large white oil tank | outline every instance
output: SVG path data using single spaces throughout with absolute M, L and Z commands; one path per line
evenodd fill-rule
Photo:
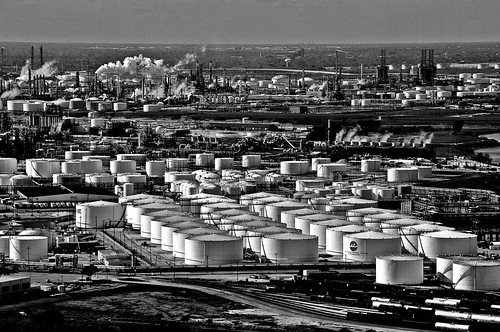
M 281 214 L 283 211 L 294 210 L 309 208 L 311 205 L 294 201 L 281 201 L 283 202 L 270 203 L 265 205 L 265 216 L 269 217 L 274 221 L 281 222 Z
M 272 195 L 274 196 L 263 197 L 265 198 L 254 199 L 249 206 L 249 210 L 255 212 L 259 213 L 260 216 L 268 217 L 267 212 L 266 206 L 269 204 L 287 201 L 290 201 L 291 199 L 280 196 L 276 196 Z
M 325 206 L 325 212 L 329 213 L 337 217 L 346 217 L 347 211 L 354 209 L 354 205 L 350 204 L 342 204 L 334 202 L 331 203 Z
M 19 174 L 11 177 L 10 177 L 9 181 L 9 185 L 13 187 L 20 186 L 30 186 L 34 184 L 32 179 L 29 176 L 25 175 Z
M 295 218 L 299 216 L 318 214 L 318 210 L 316 210 L 309 208 L 301 208 L 303 209 L 298 208 L 300 209 L 287 210 L 281 211 L 281 223 L 283 223 L 289 228 L 295 228 Z
M 245 241 L 244 242 L 244 247 L 251 250 L 257 254 L 261 254 L 262 244 L 262 238 L 267 235 L 286 233 L 300 233 L 299 230 L 283 227 L 279 225 L 272 224 L 265 227 L 252 229 L 246 232 L 244 236 Z
M 146 175 L 138 173 L 121 173 L 116 175 L 117 183 L 120 184 L 129 183 L 133 183 L 137 185 L 145 185 L 147 180 Z
M 139 167 L 144 167 L 146 163 L 146 154 L 138 153 L 129 153 L 125 154 L 117 154 L 115 158 L 119 161 L 133 160 L 136 162 L 136 166 Z
M 211 227 L 201 221 L 191 220 L 185 220 L 187 221 L 173 222 L 169 223 L 161 226 L 161 250 L 172 251 L 173 249 L 173 233 L 176 231 L 185 229 Z M 171 220 L 178 220 L 183 219 L 176 217 L 167 217 Z M 166 217 L 159 220 L 165 221 Z
M 409 167 L 407 168 L 388 168 L 387 171 L 387 181 L 390 182 L 411 182 L 419 180 L 418 175 L 418 169 L 414 167 Z
M 83 156 L 82 159 L 83 161 L 92 160 L 100 160 L 103 169 L 109 169 L 111 157 L 110 156 L 102 155 L 91 155 L 89 156 Z
M 320 165 L 325 164 L 329 164 L 331 163 L 331 159 L 322 157 L 323 158 L 312 158 L 311 161 L 311 170 L 314 172 L 316 172 L 319 166 Z
M 189 212 L 195 217 L 199 217 L 201 213 L 201 207 L 204 205 L 226 202 L 234 203 L 234 201 L 228 198 L 221 196 L 215 196 L 211 197 L 205 198 L 191 200 L 190 203 L 190 208 Z
M 187 158 L 168 158 L 167 161 L 167 169 L 170 170 L 176 171 L 179 170 L 183 170 L 187 168 L 188 167 L 189 159 Z
M 364 159 L 362 160 L 361 161 L 361 172 L 378 172 L 380 169 L 381 161 L 377 159 Z
M 453 263 L 453 283 L 456 290 L 478 290 L 489 291 L 498 290 L 500 287 L 500 262 L 496 261 L 488 261 L 484 260 L 480 261 L 470 261 L 458 260 Z
M 10 241 L 9 250 L 9 255 L 10 259 L 15 260 L 24 261 L 28 261 L 32 262 L 47 258 L 48 252 L 48 238 L 45 236 L 18 236 L 14 237 L 11 237 Z
M 16 172 L 17 170 L 17 159 L 15 158 L 0 158 L 0 173 L 5 174 L 11 174 Z
M 135 160 L 111 160 L 110 163 L 110 171 L 112 174 L 127 173 L 131 173 L 135 172 L 137 167 L 136 162 Z
M 68 185 L 81 185 L 82 183 L 82 176 L 78 174 L 54 174 L 53 177 L 53 184 Z
M 191 202 L 195 200 L 214 197 L 220 198 L 221 196 L 214 195 L 203 193 L 195 193 L 197 194 L 186 195 L 182 195 L 179 199 L 179 203 L 181 207 L 181 211 L 184 212 L 191 212 Z
M 425 221 L 420 220 L 409 217 L 408 218 L 404 218 L 387 220 L 381 221 L 380 227 L 382 231 L 382 232 L 387 233 L 398 234 L 402 235 L 401 231 L 401 228 L 425 223 Z
M 423 257 L 416 256 L 394 255 L 384 255 L 376 257 L 376 283 L 391 285 L 419 285 L 423 283 L 424 277 Z
M 85 160 L 81 160 L 80 162 L 81 172 L 83 174 L 90 174 L 101 173 L 103 169 L 103 161 L 99 159 L 89 159 Z
M 71 161 L 66 161 L 61 163 L 61 172 L 65 174 L 82 174 L 81 167 L 81 160 L 69 160 Z
M 385 209 L 373 207 L 369 208 L 355 208 L 347 211 L 346 214 L 347 219 L 356 222 L 363 222 L 365 216 L 380 214 L 385 213 L 396 213 L 396 211 L 394 210 Z
M 102 173 L 100 174 L 87 174 L 85 177 L 85 183 L 88 185 L 94 186 L 96 187 L 111 188 L 114 186 L 115 180 L 114 176 L 110 174 Z
M 205 153 L 195 154 L 195 165 L 201 167 L 213 167 L 215 162 L 215 159 L 214 154 Z
M 173 182 L 185 180 L 190 181 L 195 181 L 195 175 L 194 173 L 186 172 L 173 171 L 169 171 L 164 173 L 165 184 L 166 183 L 173 183 Z
M 318 178 L 322 178 L 335 179 L 340 176 L 340 177 L 344 176 L 347 172 L 347 165 L 342 163 L 332 163 L 328 164 L 324 164 L 318 165 L 317 170 L 317 176 Z
M 295 189 L 295 190 L 299 192 L 302 191 L 311 191 L 310 187 L 311 188 L 324 188 L 325 186 L 325 180 L 323 179 L 303 179 L 301 180 L 296 180 Z
M 310 234 L 310 224 L 314 222 L 329 220 L 335 219 L 337 218 L 333 216 L 325 213 L 320 213 L 320 211 L 319 210 L 317 214 L 306 215 L 296 216 L 295 219 L 295 228 L 300 230 L 304 234 Z
M 151 238 L 151 222 L 152 218 L 148 214 L 153 212 L 162 211 L 167 211 L 171 208 L 176 208 L 176 206 L 171 204 L 165 203 L 151 203 L 133 207 L 130 211 L 132 227 L 136 229 L 139 225 L 140 233 L 141 237 L 147 238 Z
M 308 173 L 309 171 L 309 161 L 282 161 L 280 164 L 280 174 L 285 175 L 303 175 Z
M 26 174 L 31 177 L 36 178 L 52 178 L 53 174 L 60 173 L 61 169 L 61 165 L 59 160 L 55 159 L 26 159 Z
M 185 265 L 210 265 L 235 264 L 243 260 L 243 239 L 239 237 L 235 237 L 222 234 L 210 234 L 206 235 L 196 236 L 185 239 Z
M 260 167 L 261 163 L 261 156 L 259 155 L 243 155 L 242 158 L 242 167 L 245 168 L 249 169 L 256 168 Z
M 23 105 L 27 103 L 26 101 L 22 100 L 7 100 L 7 110 L 11 112 L 18 111 L 23 111 Z
M 181 258 L 185 258 L 185 240 L 190 237 L 197 236 L 212 234 L 224 234 L 229 235 L 225 231 L 214 228 L 205 227 L 201 228 L 193 228 L 180 230 L 173 232 L 173 240 L 172 253 L 174 257 Z
M 273 194 L 266 192 L 258 192 L 256 193 L 246 194 L 241 196 L 239 200 L 240 202 L 240 204 L 247 205 L 251 205 L 254 200 L 265 198 L 273 196 Z
M 394 219 L 399 219 L 408 218 L 409 216 L 404 214 L 394 213 L 391 212 L 387 213 L 371 214 L 363 217 L 363 222 L 366 227 L 375 228 L 380 228 L 382 222 Z
M 351 261 L 374 262 L 376 257 L 382 255 L 401 255 L 400 235 L 388 234 L 380 232 L 368 231 L 368 232 L 349 234 L 343 235 L 343 256 L 346 261 Z
M 146 162 L 146 172 L 147 176 L 152 177 L 163 177 L 165 173 L 166 165 L 165 161 L 163 160 L 151 160 Z
M 309 234 L 313 235 L 318 237 L 318 245 L 320 249 L 326 249 L 326 232 L 328 228 L 332 228 L 349 225 L 352 223 L 346 220 L 336 219 L 331 219 L 329 220 L 317 221 L 310 223 L 310 227 Z M 304 234 L 308 234 L 303 232 L 302 232 Z
M 315 262 L 318 260 L 318 238 L 315 236 L 296 233 L 280 233 L 278 234 L 267 235 L 262 238 L 261 254 L 265 255 L 272 262 L 284 264 L 292 263 Z
M 123 111 L 127 109 L 127 103 L 123 102 L 113 102 L 113 111 Z
M 234 165 L 234 158 L 226 157 L 224 158 L 215 158 L 215 170 L 220 171 L 227 169 L 233 169 Z
M 118 203 L 103 201 L 94 201 L 96 202 L 81 203 L 76 205 L 76 226 L 83 229 L 89 228 L 90 229 L 101 229 L 110 224 L 114 224 L 122 219 L 125 211 L 125 207 Z
M 342 254 L 343 250 L 343 236 L 347 234 L 360 233 L 372 230 L 362 225 L 346 225 L 337 227 L 327 228 L 325 234 L 325 245 L 326 253 L 334 255 Z
M 436 277 L 440 282 L 451 284 L 453 281 L 453 263 L 459 261 L 477 261 L 483 259 L 476 255 L 467 256 L 463 255 L 455 256 L 457 255 L 441 255 L 436 257 Z
M 80 160 L 84 158 L 82 157 L 89 156 L 93 153 L 90 151 L 71 150 L 69 151 L 65 151 L 65 160 Z
M 225 201 L 221 202 L 220 202 L 202 205 L 200 208 L 200 218 L 206 220 L 210 220 L 218 217 L 214 216 L 218 211 L 222 211 L 231 209 L 244 210 L 248 210 L 248 206 L 242 205 L 237 203 Z
M 437 256 L 446 254 L 449 255 L 476 255 L 478 250 L 477 245 L 477 235 L 473 234 L 453 231 L 439 231 L 429 233 L 421 234 L 418 245 L 418 252 L 433 260 L 435 260 Z
M 419 243 L 420 239 L 420 234 L 449 230 L 447 231 L 455 230 L 452 228 L 430 223 L 423 223 L 410 226 L 404 226 L 400 228 L 399 233 L 401 235 L 403 250 L 406 252 L 414 254 L 418 254 Z

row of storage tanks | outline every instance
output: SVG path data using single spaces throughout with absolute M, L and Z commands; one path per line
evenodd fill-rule
M 128 106 L 126 102 L 109 102 L 100 100 L 96 98 L 90 98 L 86 100 L 79 98 L 74 98 L 67 100 L 58 100 L 55 102 L 50 102 L 39 100 L 7 100 L 7 110 L 13 112 L 40 112 L 45 110 L 46 106 L 54 104 L 59 106 L 63 109 L 67 109 L 78 110 L 85 109 L 89 111 L 106 111 L 110 110 L 117 111 L 122 111 L 127 110 Z

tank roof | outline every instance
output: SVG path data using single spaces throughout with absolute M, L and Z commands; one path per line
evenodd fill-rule
M 366 232 L 356 233 L 348 235 L 350 238 L 363 239 L 382 239 L 380 240 L 389 239 L 393 239 L 400 238 L 400 235 L 396 234 L 390 234 L 379 232 L 372 231 L 368 231 Z
M 283 214 L 292 215 L 300 215 L 317 214 L 318 212 L 318 210 L 316 210 L 309 208 L 298 208 L 300 209 L 282 211 Z
M 313 225 L 323 226 L 330 227 L 334 227 L 346 225 L 352 225 L 352 222 L 344 219 L 333 219 L 332 217 L 332 219 L 313 222 L 310 224 Z
M 289 233 L 281 233 L 266 235 L 264 237 L 269 239 L 284 240 L 308 240 L 317 239 L 317 236 L 313 235 L 306 235 L 306 234 L 287 232 Z
M 198 241 L 213 242 L 228 242 L 242 240 L 242 238 L 224 234 L 208 234 L 204 235 L 196 236 L 189 238 L 192 240 Z
M 397 261 L 423 261 L 423 257 L 412 255 L 380 255 L 382 256 L 377 256 L 376 259 L 384 260 Z
M 340 226 L 331 228 L 332 231 L 347 233 L 364 232 L 372 230 L 371 228 L 366 227 L 362 225 L 347 225 L 343 226 Z
M 440 231 L 422 234 L 421 236 L 429 237 L 434 238 L 455 238 L 453 239 L 462 238 L 477 238 L 477 235 L 469 233 L 457 232 L 458 231 L 443 230 L 445 231 Z

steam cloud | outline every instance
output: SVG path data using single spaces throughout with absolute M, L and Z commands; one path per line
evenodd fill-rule
M 45 63 L 43 63 L 45 64 L 41 67 L 37 69 L 32 69 L 31 72 L 32 77 L 38 75 L 52 76 L 56 74 L 58 72 L 58 68 L 56 66 L 56 62 L 54 61 L 50 61 Z M 22 67 L 20 76 L 16 79 L 18 80 L 27 82 L 29 79 L 29 70 L 31 66 L 31 61 L 32 60 L 28 59 L 23 67 Z
M 20 95 L 21 91 L 19 89 L 15 88 L 8 91 L 3 92 L 0 98 L 5 99 L 12 99 L 19 95 Z
M 368 135 L 357 135 L 361 130 L 361 126 L 357 126 L 350 129 L 346 128 L 342 128 L 337 134 L 336 132 L 335 141 L 338 142 L 346 141 L 365 142 L 387 142 L 394 136 L 393 133 L 380 134 L 376 133 Z M 404 137 L 402 140 L 398 139 L 391 139 L 394 141 L 401 141 L 403 143 L 428 144 L 432 142 L 434 135 L 433 133 L 429 133 L 422 131 L 420 131 L 419 135 L 413 135 Z

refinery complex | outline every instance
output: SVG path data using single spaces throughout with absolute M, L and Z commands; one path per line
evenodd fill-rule
M 122 282 L 131 275 L 146 282 L 155 275 L 170 281 L 187 279 L 192 285 L 211 286 L 198 275 L 223 273 L 237 283 L 212 287 L 326 319 L 367 325 L 375 329 L 378 324 L 424 330 L 497 331 L 500 323 L 500 249 L 498 165 L 491 150 L 498 144 L 485 136 L 499 133 L 500 77 L 498 63 L 442 63 L 430 47 L 416 51 L 414 63 L 389 63 L 386 50 L 380 50 L 376 66 L 342 66 L 344 51 L 332 50 L 333 67 L 311 68 L 303 61 L 304 49 L 300 49 L 279 68 L 223 68 L 190 52 L 172 66 L 139 54 L 89 70 L 60 71 L 55 61 L 44 62 L 44 50 L 32 46 L 24 66 L 16 69 L 6 64 L 2 47 L 0 123 L 0 268 L 0 305 L 6 305 L 59 294 L 70 295 L 92 282 L 92 274 Z M 29 273 L 88 274 L 72 284 L 32 281 Z

